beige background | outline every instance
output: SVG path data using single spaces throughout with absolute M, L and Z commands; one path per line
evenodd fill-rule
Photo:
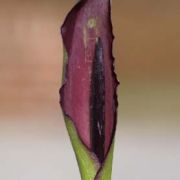
M 71 0 L 33 0 L 29 1 L 25 0 L 0 0 L 0 180 L 76 180 L 80 179 L 73 152 L 66 132 L 58 102 L 59 100 L 58 90 L 60 86 L 62 67 L 62 44 L 59 32 L 60 25 L 75 1 Z M 113 180 L 180 180 L 180 174 L 179 170 L 180 164 L 180 69 L 180 8 L 180 0 L 113 0 L 112 13 L 115 34 L 114 51 L 116 58 L 116 71 L 121 82 L 118 92 L 119 96 L 119 114 L 114 161 Z

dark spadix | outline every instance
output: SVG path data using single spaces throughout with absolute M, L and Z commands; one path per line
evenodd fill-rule
M 105 161 L 111 147 L 114 138 L 116 123 L 116 117 L 117 101 L 116 90 L 118 83 L 114 70 L 113 64 L 114 60 L 112 53 L 112 45 L 113 39 L 111 19 L 111 9 L 110 0 L 81 0 L 70 12 L 66 18 L 61 30 L 64 46 L 66 53 L 66 65 L 64 77 L 64 82 L 62 87 L 60 90 L 61 100 L 61 104 L 64 115 L 69 118 L 72 122 L 82 143 L 97 160 L 101 167 Z

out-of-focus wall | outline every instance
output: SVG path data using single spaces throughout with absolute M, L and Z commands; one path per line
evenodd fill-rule
M 13 111 L 18 110 L 20 114 L 22 110 L 27 107 L 29 112 L 30 108 L 36 109 L 36 105 L 39 109 L 39 103 L 42 105 L 58 102 L 58 88 L 60 87 L 62 56 L 62 47 L 60 35 L 60 25 L 62 22 L 66 12 L 64 6 L 65 2 L 51 1 L 7 1 L 1 2 L 0 11 L 0 52 L 1 50 L 0 59 L 0 101 L 2 113 L 10 113 Z

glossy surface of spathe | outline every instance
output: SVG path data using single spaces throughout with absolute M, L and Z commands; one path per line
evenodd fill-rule
M 60 92 L 61 96 L 61 104 L 64 114 L 72 120 L 83 143 L 89 150 L 95 153 L 101 163 L 103 162 L 108 153 L 114 136 L 116 124 L 116 110 L 117 106 L 116 89 L 118 83 L 115 75 L 113 66 L 112 45 L 113 38 L 110 11 L 110 0 L 85 0 L 79 2 L 71 11 L 68 15 L 61 29 L 64 46 L 67 53 L 67 63 L 63 87 L 62 87 Z M 104 103 L 101 109 L 103 113 L 98 121 L 102 123 L 97 123 L 96 113 L 92 116 L 92 110 L 95 106 L 95 103 L 91 102 L 93 79 L 93 62 L 97 59 L 95 51 L 96 51 L 96 43 L 99 38 L 102 44 L 102 63 L 104 78 L 104 91 L 102 100 Z M 102 130 L 99 134 L 92 130 L 92 124 L 99 124 Z M 97 145 L 95 145 L 95 139 L 92 139 L 93 136 L 101 138 L 100 143 L 101 148 L 97 149 Z M 98 88 L 94 94 L 98 93 L 99 89 Z M 97 142 L 100 139 L 96 139 Z

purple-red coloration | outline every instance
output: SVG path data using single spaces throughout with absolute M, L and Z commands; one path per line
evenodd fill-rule
M 91 152 L 94 148 L 91 142 L 91 113 L 90 102 L 92 78 L 92 70 L 96 44 L 100 37 L 103 49 L 104 87 L 105 94 L 104 95 L 104 144 L 104 159 L 107 154 L 114 136 L 116 124 L 116 113 L 117 105 L 116 88 L 118 84 L 114 71 L 113 64 L 114 59 L 112 55 L 112 44 L 113 38 L 110 11 L 110 0 L 82 0 L 76 5 L 68 15 L 61 29 L 64 45 L 68 55 L 68 61 L 66 71 L 64 84 L 60 91 L 61 97 L 61 104 L 64 114 L 71 118 L 75 125 L 78 133 L 82 141 Z M 94 153 L 98 156 L 94 151 Z

